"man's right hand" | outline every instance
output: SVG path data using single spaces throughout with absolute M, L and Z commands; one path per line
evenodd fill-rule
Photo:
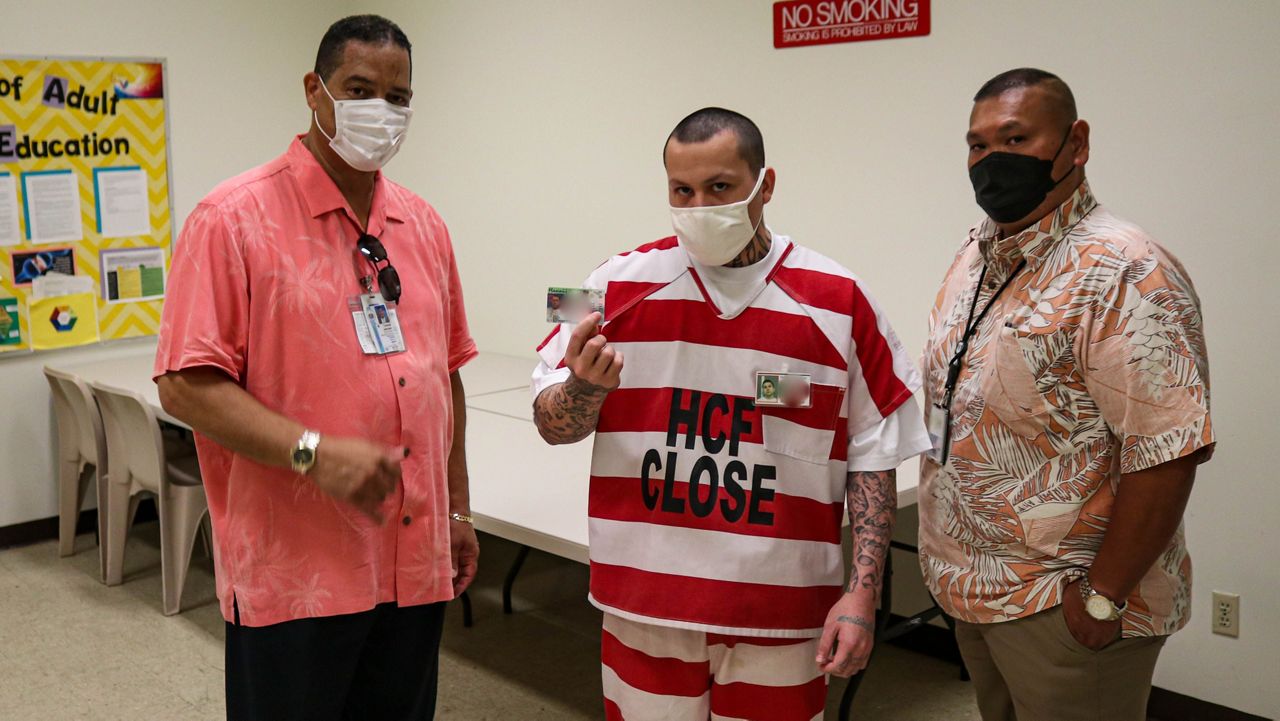
M 600 331 L 599 324 L 603 320 L 600 313 L 595 312 L 590 314 L 579 323 L 572 332 L 565 354 L 565 362 L 574 377 L 581 382 L 608 392 L 618 388 L 624 359 L 621 352 L 608 345 L 607 339 Z
M 542 438 L 552 444 L 574 443 L 586 438 L 597 426 L 600 411 L 608 394 L 620 386 L 624 358 L 622 353 L 608 345 L 607 340 L 600 332 L 601 313 L 596 312 L 589 315 L 574 328 L 567 344 L 564 361 L 571 373 L 567 380 L 544 389 L 535 400 L 533 406 L 534 421 Z
M 400 480 L 403 450 L 390 448 L 361 439 L 324 436 L 317 448 L 316 461 L 307 476 L 321 490 L 337 500 L 351 504 L 380 524 L 384 521 L 379 507 Z

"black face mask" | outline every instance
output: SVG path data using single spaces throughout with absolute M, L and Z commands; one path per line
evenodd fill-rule
M 1011 223 L 1025 217 L 1039 206 L 1053 189 L 1070 175 L 1070 171 L 1056 182 L 1052 177 L 1053 164 L 1065 146 L 1070 133 L 1069 129 L 1053 159 L 1046 160 L 1027 155 L 1005 152 L 992 152 L 970 168 L 969 173 L 974 190 L 977 204 L 997 223 Z

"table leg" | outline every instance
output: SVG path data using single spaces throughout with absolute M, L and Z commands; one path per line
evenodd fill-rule
M 955 620 L 951 617 L 941 611 L 940 607 L 938 607 L 935 600 L 935 608 L 937 608 L 944 622 L 950 630 L 954 638 L 955 630 Z M 971 680 L 963 658 L 961 655 L 960 664 L 960 680 L 966 682 Z
M 502 592 L 503 610 L 505 614 L 513 614 L 512 601 L 512 588 L 515 580 L 531 549 L 527 546 L 522 545 L 504 581 Z
M 463 626 L 470 629 L 474 624 L 473 613 L 471 601 L 467 591 L 464 591 L 460 596 L 463 609 Z

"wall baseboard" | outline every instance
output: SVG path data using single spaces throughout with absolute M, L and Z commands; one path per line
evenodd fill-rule
M 1148 704 L 1148 716 L 1151 721 L 1273 721 L 1269 719 L 1208 702 L 1154 686 Z M 916 652 L 959 665 L 961 656 L 952 634 L 948 629 L 925 625 L 890 642 L 894 646 Z M 890 615 L 890 625 L 903 621 L 905 617 Z
M 1148 716 L 1159 721 L 1271 721 L 1270 719 L 1211 703 L 1175 692 L 1153 686 L 1148 705 Z
M 56 516 L 0 527 L 0 549 L 26 545 L 51 540 L 56 540 L 58 536 L 58 519 Z M 97 509 L 82 510 L 77 522 L 77 535 L 96 532 L 97 524 Z M 154 499 L 144 497 L 140 502 L 135 518 L 135 523 L 158 520 Z

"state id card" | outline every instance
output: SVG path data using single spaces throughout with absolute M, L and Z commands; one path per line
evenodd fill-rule
M 406 348 L 395 308 L 386 302 L 380 292 L 372 292 L 348 299 L 348 307 L 352 315 L 357 339 L 364 353 L 382 355 L 406 351 Z
M 604 290 L 566 287 L 548 287 L 546 314 L 547 322 L 578 324 L 592 312 L 599 312 L 603 319 L 605 312 L 605 294 Z

